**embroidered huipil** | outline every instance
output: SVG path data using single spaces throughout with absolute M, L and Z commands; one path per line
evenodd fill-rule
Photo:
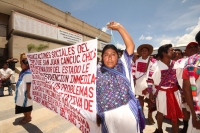
M 138 101 L 135 97 L 132 88 L 134 88 L 133 86 L 133 82 L 131 72 L 131 62 L 132 56 L 129 56 L 126 50 L 125 50 L 123 55 L 118 61 L 117 65 L 112 69 L 107 68 L 103 66 L 97 70 L 97 110 L 98 114 L 101 118 L 102 122 L 102 132 L 105 133 L 109 132 L 110 133 L 122 133 L 120 132 L 127 133 L 133 132 L 137 133 L 141 132 L 144 128 L 144 117 L 142 112 Z
M 137 59 L 133 67 L 132 68 L 132 72 L 135 72 L 131 74 L 134 76 L 132 77 L 136 80 L 136 84 L 141 81 L 137 80 L 137 79 L 141 79 L 142 80 L 144 78 L 148 79 L 146 78 L 148 78 L 149 68 L 157 61 L 153 58 L 151 58 L 147 69 L 147 72 L 146 71 L 146 70 L 146 66 L 150 57 L 149 57 L 145 60 L 141 58 L 143 57 L 141 57 Z M 137 95 L 144 96 L 142 93 L 143 89 L 144 90 L 148 88 L 143 88 L 137 85 L 137 89 L 135 86 L 135 94 Z M 145 73 L 144 75 L 145 71 L 146 73 L 146 75 Z M 147 85 L 147 82 L 146 83 Z
M 175 70 L 174 67 L 172 69 L 166 78 L 164 83 L 161 85 L 161 89 L 158 92 L 157 98 L 156 99 L 156 103 L 157 111 L 161 112 L 163 114 L 170 119 L 174 120 L 174 122 L 178 122 L 176 120 L 183 117 L 182 112 L 180 108 L 181 102 L 181 97 L 178 88 L 178 82 L 176 76 L 176 68 Z M 149 91 L 150 89 L 151 91 L 154 84 L 156 89 L 159 85 L 161 81 L 165 76 L 165 75 L 168 71 L 169 67 L 161 61 L 159 60 L 151 67 L 149 71 L 148 85 Z M 170 103 L 169 98 L 173 100 L 173 102 L 171 101 Z M 169 109 L 169 105 L 174 107 L 170 107 Z M 174 115 L 175 113 L 175 117 Z M 171 62 L 172 64 L 172 61 Z
M 33 102 L 32 100 L 28 99 L 27 94 L 27 85 L 25 84 L 30 83 L 31 83 L 32 79 L 31 73 L 29 68 L 28 70 L 25 71 L 21 71 L 19 77 L 19 78 L 16 84 L 15 99 L 16 106 L 17 105 L 23 107 L 27 107 L 32 106 Z

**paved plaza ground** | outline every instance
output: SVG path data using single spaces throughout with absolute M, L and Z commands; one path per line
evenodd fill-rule
M 0 97 L 0 133 L 81 133 L 81 131 L 62 117 L 51 111 L 46 108 L 35 102 L 34 101 L 33 108 L 34 108 L 32 114 L 32 121 L 22 126 L 23 125 L 17 125 L 17 122 L 21 119 L 23 115 L 22 114 L 16 115 L 15 116 L 15 111 L 14 96 L 8 96 L 8 92 L 6 87 L 4 93 L 7 96 L 2 97 Z M 165 120 L 163 124 L 164 133 L 171 132 L 171 128 L 170 121 L 166 119 Z M 146 127 L 144 131 L 144 133 L 151 133 L 155 130 L 157 126 L 156 124 L 150 126 L 146 120 Z M 144 110 L 145 114 L 145 117 L 147 117 L 147 109 L 145 106 Z M 153 115 L 155 121 L 155 112 Z M 182 125 L 180 125 L 180 128 L 182 128 Z

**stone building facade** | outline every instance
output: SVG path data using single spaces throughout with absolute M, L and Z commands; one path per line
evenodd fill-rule
M 15 57 L 19 59 L 19 54 L 23 52 L 35 52 L 35 49 L 29 49 L 28 45 L 33 45 L 37 47 L 42 44 L 44 46 L 48 46 L 44 49 L 47 50 L 74 44 L 80 42 L 88 41 L 89 40 L 94 39 L 98 36 L 98 51 L 101 51 L 101 44 L 104 44 L 110 42 L 111 36 L 101 30 L 82 21 L 77 18 L 73 17 L 69 12 L 64 12 L 58 9 L 47 4 L 40 0 L 0 0 L 0 65 L 7 59 L 11 57 Z M 19 67 L 19 62 L 16 66 Z M 99 52 L 97 56 L 100 56 Z

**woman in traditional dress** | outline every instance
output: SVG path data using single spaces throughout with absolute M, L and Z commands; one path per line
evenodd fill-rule
M 31 73 L 29 67 L 28 60 L 26 58 L 24 53 L 23 52 L 20 56 L 20 60 L 22 71 L 20 73 L 19 78 L 16 84 L 15 98 L 15 102 L 16 106 L 15 111 L 16 114 L 23 113 L 24 115 L 23 119 L 19 121 L 19 124 L 25 124 L 31 121 L 32 118 L 31 117 L 32 106 L 33 102 L 31 97 L 30 92 L 32 78 Z
M 102 52 L 102 65 L 97 71 L 97 114 L 98 112 L 97 119 L 97 124 L 101 126 L 101 132 L 104 133 L 110 132 L 108 133 L 139 133 L 143 132 L 144 126 L 144 117 L 139 101 L 135 98 L 133 81 L 131 73 L 131 61 L 133 56 L 134 50 L 134 43 L 131 37 L 124 27 L 120 24 L 115 22 L 111 22 L 106 26 L 113 30 L 117 30 L 121 35 L 126 45 L 126 49 L 123 53 L 122 57 L 118 59 L 117 48 L 113 45 L 106 45 Z

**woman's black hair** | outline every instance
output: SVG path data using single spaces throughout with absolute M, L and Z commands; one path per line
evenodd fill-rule
M 172 47 L 172 44 L 167 44 L 160 46 L 158 50 L 158 55 L 162 60 L 163 57 L 163 53 L 162 55 L 163 52 L 167 54 L 168 53 L 168 49 Z
M 102 56 L 101 54 L 102 58 L 102 67 L 104 65 L 103 58 L 103 56 L 105 52 L 107 49 L 111 49 L 115 51 L 119 59 L 118 50 L 113 44 L 108 44 L 103 48 L 102 52 Z
M 23 59 L 22 62 L 23 64 L 28 65 L 29 65 L 29 64 L 27 59 Z

